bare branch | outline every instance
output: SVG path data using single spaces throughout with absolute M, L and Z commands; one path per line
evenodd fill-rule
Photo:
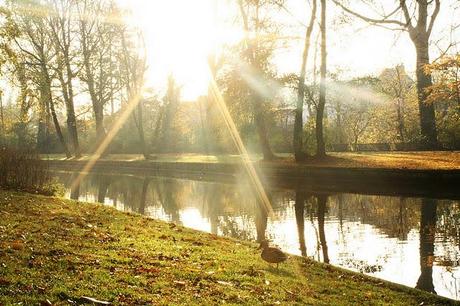
M 436 5 L 433 13 L 431 17 L 430 23 L 427 32 L 427 33 L 429 37 L 431 33 L 434 25 L 434 23 L 439 13 L 440 9 L 440 0 L 436 0 Z
M 333 1 L 336 5 L 340 7 L 346 12 L 362 20 L 372 24 L 392 24 L 400 26 L 404 28 L 405 30 L 409 25 L 404 23 L 398 20 L 392 19 L 388 19 L 393 15 L 398 11 L 400 7 L 399 7 L 389 14 L 380 19 L 378 19 L 367 17 L 356 12 L 350 9 L 342 4 L 338 1 L 337 0 L 333 0 Z
M 414 30 L 414 26 L 412 24 L 412 19 L 409 12 L 407 5 L 405 0 L 400 0 L 400 8 L 402 9 L 406 22 L 406 26 L 409 30 L 410 32 Z

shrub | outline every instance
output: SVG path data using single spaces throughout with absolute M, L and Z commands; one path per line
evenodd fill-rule
M 0 188 L 6 189 L 10 189 L 34 193 L 38 193 L 46 195 L 55 195 L 61 191 L 59 186 L 53 181 L 50 173 L 48 170 L 48 165 L 46 161 L 41 160 L 39 155 L 34 151 L 26 149 L 13 148 L 9 147 L 0 148 Z

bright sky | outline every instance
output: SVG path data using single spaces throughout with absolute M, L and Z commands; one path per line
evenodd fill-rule
M 183 88 L 182 94 L 184 99 L 194 99 L 200 95 L 206 94 L 209 75 L 207 65 L 207 57 L 215 48 L 227 43 L 236 41 L 241 35 L 240 29 L 228 24 L 228 12 L 234 11 L 236 0 L 119 0 L 122 4 L 130 7 L 134 15 L 134 20 L 144 30 L 149 60 L 148 84 L 158 89 L 165 86 L 168 74 L 173 73 Z M 414 70 L 415 51 L 406 33 L 395 32 L 380 28 L 368 26 L 360 21 L 352 25 L 335 25 L 330 27 L 328 34 L 329 49 L 328 53 L 329 69 L 340 68 L 344 77 L 379 73 L 386 68 L 403 62 L 410 73 Z M 287 0 L 287 5 L 292 15 L 280 10 L 278 18 L 285 21 L 289 26 L 290 35 L 303 37 L 304 29 L 300 27 L 298 21 L 306 23 L 309 11 L 306 0 Z M 275 61 L 280 72 L 298 72 L 302 50 L 302 41 L 291 41 L 290 47 L 278 52 Z M 449 8 L 453 0 L 444 0 L 442 9 L 434 31 L 433 40 L 448 36 L 447 25 L 460 21 L 460 10 L 454 13 Z M 338 9 L 330 2 L 329 7 L 330 20 L 338 13 Z M 365 7 L 356 7 L 355 9 L 366 11 Z M 435 51 L 431 57 L 436 57 Z M 385 1 L 386 4 L 394 2 Z M 431 49 L 436 51 L 436 46 Z

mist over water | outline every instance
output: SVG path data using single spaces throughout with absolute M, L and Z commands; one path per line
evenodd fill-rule
M 314 194 L 299 190 L 268 188 L 267 194 L 273 207 L 274 215 L 270 217 L 258 202 L 257 198 L 245 184 L 235 184 L 155 177 L 90 174 L 70 191 L 70 184 L 79 173 L 54 173 L 66 187 L 66 197 L 91 202 L 100 202 L 123 211 L 136 212 L 153 218 L 177 223 L 187 227 L 220 235 L 254 241 L 267 239 L 291 254 L 311 257 L 318 261 L 325 262 L 394 282 L 436 293 L 454 299 L 460 299 L 460 202 L 451 200 L 363 195 L 357 194 Z

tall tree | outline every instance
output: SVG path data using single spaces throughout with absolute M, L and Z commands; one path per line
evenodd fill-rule
M 132 113 L 132 117 L 137 128 L 142 152 L 145 159 L 150 159 L 151 157 L 145 141 L 145 138 L 143 122 L 143 104 L 142 93 L 144 86 L 145 73 L 147 69 L 144 40 L 141 32 L 135 29 L 131 31 L 126 27 L 120 28 L 121 42 L 121 65 L 122 81 L 126 93 L 127 107 L 133 105 L 135 106 Z
M 317 0 L 313 0 L 312 4 L 310 20 L 306 30 L 304 42 L 304 47 L 302 57 L 302 62 L 298 82 L 297 104 L 296 107 L 294 127 L 293 142 L 294 152 L 296 161 L 300 161 L 305 158 L 305 154 L 303 151 L 303 109 L 305 97 L 305 80 L 306 76 L 307 64 L 311 42 L 311 37 L 313 30 L 314 25 L 316 18 L 317 4 Z
M 113 2 L 109 0 L 101 0 L 93 1 L 83 0 L 78 2 L 79 26 L 79 40 L 81 45 L 83 69 L 81 70 L 80 77 L 86 85 L 90 97 L 95 120 L 97 145 L 105 138 L 106 134 L 104 126 L 104 106 L 113 99 L 115 82 L 114 72 L 115 68 L 113 50 L 117 38 L 114 24 L 109 19 L 114 15 L 115 7 Z
M 321 77 L 320 84 L 320 92 L 316 115 L 316 139 L 317 141 L 316 156 L 321 158 L 326 155 L 323 125 L 324 112 L 326 101 L 326 88 L 327 56 L 326 33 L 326 0 L 321 0 L 321 19 L 320 23 L 321 35 L 321 54 L 320 77 Z
M 73 43 L 75 39 L 75 24 L 72 19 L 75 9 L 73 0 L 53 0 L 48 22 L 52 35 L 54 48 L 56 53 L 56 65 L 54 69 L 61 86 L 63 99 L 65 103 L 67 115 L 67 127 L 69 135 L 73 148 L 75 157 L 81 157 L 81 153 L 78 135 L 74 101 L 74 80 L 76 76 L 76 69 L 74 59 Z
M 385 69 L 380 76 L 381 83 L 381 87 L 382 91 L 392 98 L 396 111 L 396 125 L 397 137 L 399 141 L 404 143 L 407 139 L 406 134 L 405 113 L 406 103 L 407 97 L 413 87 L 413 82 L 410 78 L 405 71 L 404 65 L 398 65 L 394 68 L 390 69 Z
M 425 71 L 425 66 L 430 64 L 429 45 L 430 37 L 441 7 L 441 0 L 421 0 L 413 1 L 399 0 L 397 8 L 388 14 L 383 14 L 383 18 L 371 18 L 363 15 L 345 6 L 337 0 L 332 0 L 346 12 L 363 20 L 371 24 L 388 25 L 396 26 L 398 29 L 407 31 L 416 51 L 416 62 L 417 90 L 420 121 L 421 133 L 423 143 L 426 148 L 438 148 L 437 130 L 435 116 L 435 110 L 433 104 L 428 101 L 428 93 L 427 89 L 432 86 L 432 77 L 429 71 Z M 412 7 L 416 13 L 411 13 Z M 430 7 L 432 12 L 430 17 Z
M 260 13 L 264 6 L 273 5 L 278 5 L 278 2 L 258 0 L 254 1 L 242 0 L 238 0 L 238 6 L 242 18 L 244 33 L 245 31 L 244 46 L 245 50 L 242 52 L 245 54 L 248 66 L 248 70 L 253 74 L 252 78 L 262 78 L 266 77 L 267 61 L 267 51 L 262 44 L 266 38 L 262 38 L 262 28 L 265 22 L 261 17 Z M 264 93 L 255 85 L 253 81 L 247 80 L 249 87 L 249 98 L 252 110 L 255 125 L 263 155 L 264 160 L 271 160 L 275 158 L 268 139 L 264 111 Z M 257 80 L 264 82 L 268 80 Z M 254 34 L 250 38 L 250 33 Z
M 169 75 L 168 80 L 167 91 L 163 100 L 163 104 L 161 114 L 161 120 L 158 121 L 158 128 L 160 129 L 155 140 L 157 145 L 157 150 L 165 153 L 170 151 L 171 138 L 172 130 L 173 126 L 172 125 L 177 113 L 179 107 L 180 97 L 180 87 L 177 83 L 173 75 Z
M 51 116 L 57 136 L 67 158 L 71 158 L 71 155 L 61 129 L 59 121 L 57 116 L 55 103 L 52 90 L 53 77 L 50 71 L 50 67 L 55 57 L 55 51 L 52 44 L 52 39 L 50 30 L 43 16 L 29 13 L 26 9 L 39 8 L 39 7 L 46 8 L 37 2 L 18 1 L 11 4 L 11 12 L 14 13 L 14 22 L 20 34 L 15 40 L 16 44 L 22 53 L 27 57 L 26 61 L 34 76 L 32 79 L 36 84 L 39 94 L 40 122 L 37 142 L 39 149 L 47 143 L 43 144 L 39 133 L 48 134 L 48 118 Z M 45 123 L 41 122 L 43 119 L 43 111 L 45 118 Z M 46 131 L 42 131 L 44 124 Z

